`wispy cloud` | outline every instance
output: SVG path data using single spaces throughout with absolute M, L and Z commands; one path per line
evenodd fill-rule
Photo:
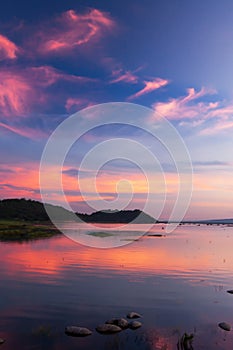
M 94 102 L 92 102 L 85 98 L 68 98 L 66 102 L 65 107 L 68 112 L 76 112 L 76 111 L 81 109 L 84 108 L 94 105 Z
M 128 100 L 132 100 L 137 98 L 141 96 L 151 92 L 160 88 L 167 85 L 170 82 L 166 79 L 156 78 L 155 79 L 148 81 L 144 81 L 144 88 L 140 90 L 134 94 L 129 97 L 128 96 Z
M 39 194 L 40 192 L 40 190 L 38 189 L 36 189 L 24 186 L 18 186 L 7 183 L 3 183 L 1 184 L 0 185 L 0 189 L 3 190 L 9 189 L 11 190 L 15 190 L 26 193 L 31 194 Z
M 60 53 L 71 50 L 81 45 L 87 44 L 95 39 L 97 39 L 106 34 L 106 31 L 112 29 L 115 25 L 115 23 L 108 13 L 96 9 L 92 9 L 86 13 L 78 13 L 71 9 L 63 13 L 59 16 L 51 20 L 47 25 L 45 23 L 36 35 L 38 39 L 38 47 L 37 51 L 42 54 L 56 53 L 60 52 Z
M 0 110 L 2 115 L 6 117 L 24 117 L 28 115 L 33 105 L 39 105 L 41 106 L 46 103 L 47 99 L 46 88 L 56 83 L 60 80 L 76 83 L 87 83 L 94 80 L 88 78 L 67 74 L 49 66 L 41 66 L 37 67 L 30 67 L 22 70 L 16 67 L 12 69 L 4 69 L 0 70 Z
M 215 160 L 213 161 L 196 161 L 192 163 L 195 166 L 204 166 L 202 167 L 211 166 L 209 167 L 216 166 L 227 166 L 232 165 L 228 162 L 221 161 Z
M 210 135 L 214 135 L 218 133 L 225 132 L 232 132 L 233 126 L 233 121 L 229 120 L 222 120 L 220 117 L 220 120 L 217 120 L 214 125 L 203 127 L 203 128 L 200 132 L 201 135 L 206 135 L 206 136 Z M 230 117 L 232 118 L 232 113 Z
M 114 70 L 112 73 L 113 79 L 109 82 L 112 83 L 119 83 L 124 82 L 128 83 L 135 84 L 137 83 L 139 79 L 138 78 L 135 74 L 134 72 L 129 71 L 125 71 L 122 69 L 117 69 L 119 70 Z
M 29 139 L 35 140 L 36 139 L 40 139 L 48 137 L 48 134 L 47 134 L 41 130 L 39 130 L 34 128 L 24 127 L 26 126 L 19 127 L 5 124 L 5 123 L 0 122 L 0 128 L 6 129 L 7 130 L 20 136 L 25 137 Z
M 31 78 L 31 80 L 35 82 L 35 84 L 42 86 L 48 86 L 52 85 L 58 81 L 59 80 L 64 80 L 74 82 L 82 82 L 80 83 L 93 82 L 97 80 L 93 79 L 87 77 L 74 75 L 72 74 L 67 74 L 53 67 L 44 65 L 45 66 L 31 67 L 25 70 L 26 76 L 27 74 L 28 79 Z
M 169 99 L 167 102 L 158 102 L 153 105 L 155 112 L 169 119 L 177 120 L 197 117 L 201 114 L 206 113 L 213 109 L 214 109 L 218 106 L 218 102 L 212 102 L 208 103 L 200 102 L 195 101 L 202 97 L 216 92 L 210 89 L 203 88 L 199 91 L 197 91 L 193 88 L 188 88 L 187 91 L 187 95 L 182 97 L 174 98 Z
M 15 74 L 9 71 L 5 70 L 0 72 L 0 110 L 2 115 L 7 117 L 14 116 L 22 116 L 29 111 L 28 102 L 32 103 L 32 98 L 33 92 L 29 83 L 25 78 L 23 74 L 15 73 Z
M 16 45 L 16 44 L 11 41 L 6 37 L 0 34 L 0 60 L 7 59 L 15 59 L 17 58 L 17 54 L 19 50 L 19 49 Z
M 219 100 L 216 90 L 210 89 L 204 87 L 197 91 L 193 88 L 187 89 L 187 95 L 176 98 L 171 98 L 166 102 L 157 102 L 152 106 L 156 113 L 169 119 L 179 121 L 179 125 L 186 127 L 199 128 L 199 134 L 204 135 L 212 135 L 221 132 L 227 131 L 233 128 L 232 115 L 233 117 L 233 101 Z M 215 95 L 214 101 L 210 101 L 210 96 Z
M 39 181 L 38 170 L 38 164 L 32 163 L 24 163 L 20 162 L 20 164 L 14 163 L 16 164 L 7 165 L 11 171 L 7 173 L 0 173 L 0 198 L 11 198 L 24 197 L 28 197 L 36 199 L 40 199 Z M 4 164 L 0 166 L 3 168 L 7 166 Z

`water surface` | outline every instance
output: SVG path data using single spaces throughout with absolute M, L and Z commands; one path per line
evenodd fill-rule
M 109 249 L 98 249 L 84 246 L 74 242 L 62 234 L 52 238 L 22 243 L 11 242 L 7 243 L 0 243 L 0 337 L 6 339 L 6 343 L 1 347 L 6 350 L 23 349 L 82 349 L 86 350 L 101 349 L 119 349 L 150 349 L 177 349 L 177 342 L 184 332 L 194 334 L 193 349 L 230 349 L 233 343 L 233 332 L 225 332 L 218 328 L 218 323 L 223 321 L 233 324 L 233 295 L 226 293 L 226 289 L 233 289 L 233 228 L 225 226 L 185 225 L 178 227 L 172 234 L 160 237 L 145 237 L 121 247 Z M 94 331 L 95 327 L 110 318 L 124 316 L 130 311 L 137 311 L 143 315 L 141 328 L 135 331 L 127 330 L 113 336 L 103 336 Z M 66 335 L 63 328 L 68 325 L 78 325 L 85 326 L 93 330 L 93 335 L 86 338 L 73 338 Z M 161 225 L 155 225 L 154 232 L 164 234 Z M 138 224 L 137 231 L 145 229 Z M 110 237 L 98 237 L 98 239 L 106 240 Z

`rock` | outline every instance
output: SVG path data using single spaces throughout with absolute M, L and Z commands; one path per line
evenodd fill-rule
M 135 312 L 131 312 L 127 314 L 127 318 L 131 319 L 143 317 L 141 315 Z
M 121 331 L 122 330 L 119 326 L 112 324 L 104 324 L 97 326 L 96 329 L 97 332 L 103 334 L 113 334 Z
M 233 290 L 227 290 L 227 293 L 232 294 L 233 294 Z
M 83 337 L 88 336 L 92 334 L 92 331 L 87 328 L 75 326 L 69 326 L 65 328 L 65 332 L 67 335 L 79 337 Z
M 217 325 L 222 329 L 226 331 L 231 331 L 231 325 L 225 322 L 222 322 Z
M 177 349 L 189 350 L 193 350 L 192 341 L 193 343 L 194 336 L 191 332 L 191 334 L 184 333 L 182 337 L 178 341 L 177 345 Z
M 107 324 L 112 324 L 117 326 L 121 328 L 121 329 L 125 329 L 128 328 L 129 324 L 127 320 L 123 318 L 114 318 L 112 319 L 111 319 L 105 322 Z
M 149 237 L 162 237 L 165 235 L 159 234 L 148 234 Z
M 142 323 L 138 321 L 132 321 L 129 325 L 129 327 L 130 329 L 135 330 L 141 327 L 142 325 Z
M 5 341 L 5 340 L 1 338 L 0 339 L 0 345 L 6 342 Z

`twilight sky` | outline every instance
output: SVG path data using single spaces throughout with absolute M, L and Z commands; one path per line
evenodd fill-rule
M 70 115 L 86 107 L 105 102 L 127 102 L 136 103 L 153 109 L 172 123 L 185 141 L 193 163 L 193 195 L 186 217 L 190 219 L 233 217 L 232 205 L 233 191 L 232 173 L 233 169 L 233 66 L 233 1 L 199 0 L 194 1 L 176 0 L 93 1 L 89 0 L 45 1 L 8 0 L 0 5 L 0 143 L 1 151 L 0 180 L 1 198 L 31 198 L 40 200 L 39 167 L 42 152 L 48 138 L 56 127 Z M 83 201 L 77 181 L 80 161 L 87 151 L 103 140 L 120 137 L 129 137 L 157 150 L 160 156 L 166 182 L 167 203 L 161 217 L 167 218 L 176 198 L 177 176 L 160 148 L 145 133 L 119 127 L 114 130 L 104 127 L 82 137 L 78 146 L 71 151 L 64 165 L 63 174 L 64 187 L 69 201 L 74 209 L 84 212 L 94 211 Z M 133 198 L 129 208 L 142 208 L 147 194 L 146 179 L 142 172 L 133 164 L 124 160 L 113 160 L 102 167 L 97 180 L 97 188 L 101 197 L 110 201 L 115 198 L 118 181 L 126 179 L 128 183 L 122 183 L 118 190 L 127 198 L 130 192 L 129 183 L 134 187 Z M 91 169 L 86 169 L 83 179 L 89 199 L 93 203 L 97 200 L 95 194 L 88 190 L 88 177 Z M 48 199 L 51 203 L 61 203 L 51 182 Z M 156 206 L 161 194 L 157 191 Z

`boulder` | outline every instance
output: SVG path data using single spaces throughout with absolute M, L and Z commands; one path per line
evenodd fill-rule
M 222 322 L 217 325 L 222 329 L 226 331 L 231 331 L 231 325 L 225 322 Z
M 123 318 L 114 318 L 112 319 L 111 319 L 105 322 L 107 324 L 112 324 L 117 326 L 121 328 L 121 329 L 125 329 L 128 328 L 129 324 L 127 320 Z
M 113 334 L 121 331 L 122 330 L 119 326 L 112 324 L 104 324 L 97 326 L 96 329 L 97 332 L 103 334 Z
M 131 312 L 127 314 L 127 318 L 131 319 L 143 317 L 141 315 L 135 312 Z
M 142 323 L 138 321 L 132 321 L 129 325 L 129 327 L 130 329 L 135 330 L 141 327 L 142 325 Z
M 75 326 L 68 326 L 65 328 L 65 332 L 67 335 L 79 337 L 83 337 L 88 336 L 92 334 L 92 331 L 87 328 Z

